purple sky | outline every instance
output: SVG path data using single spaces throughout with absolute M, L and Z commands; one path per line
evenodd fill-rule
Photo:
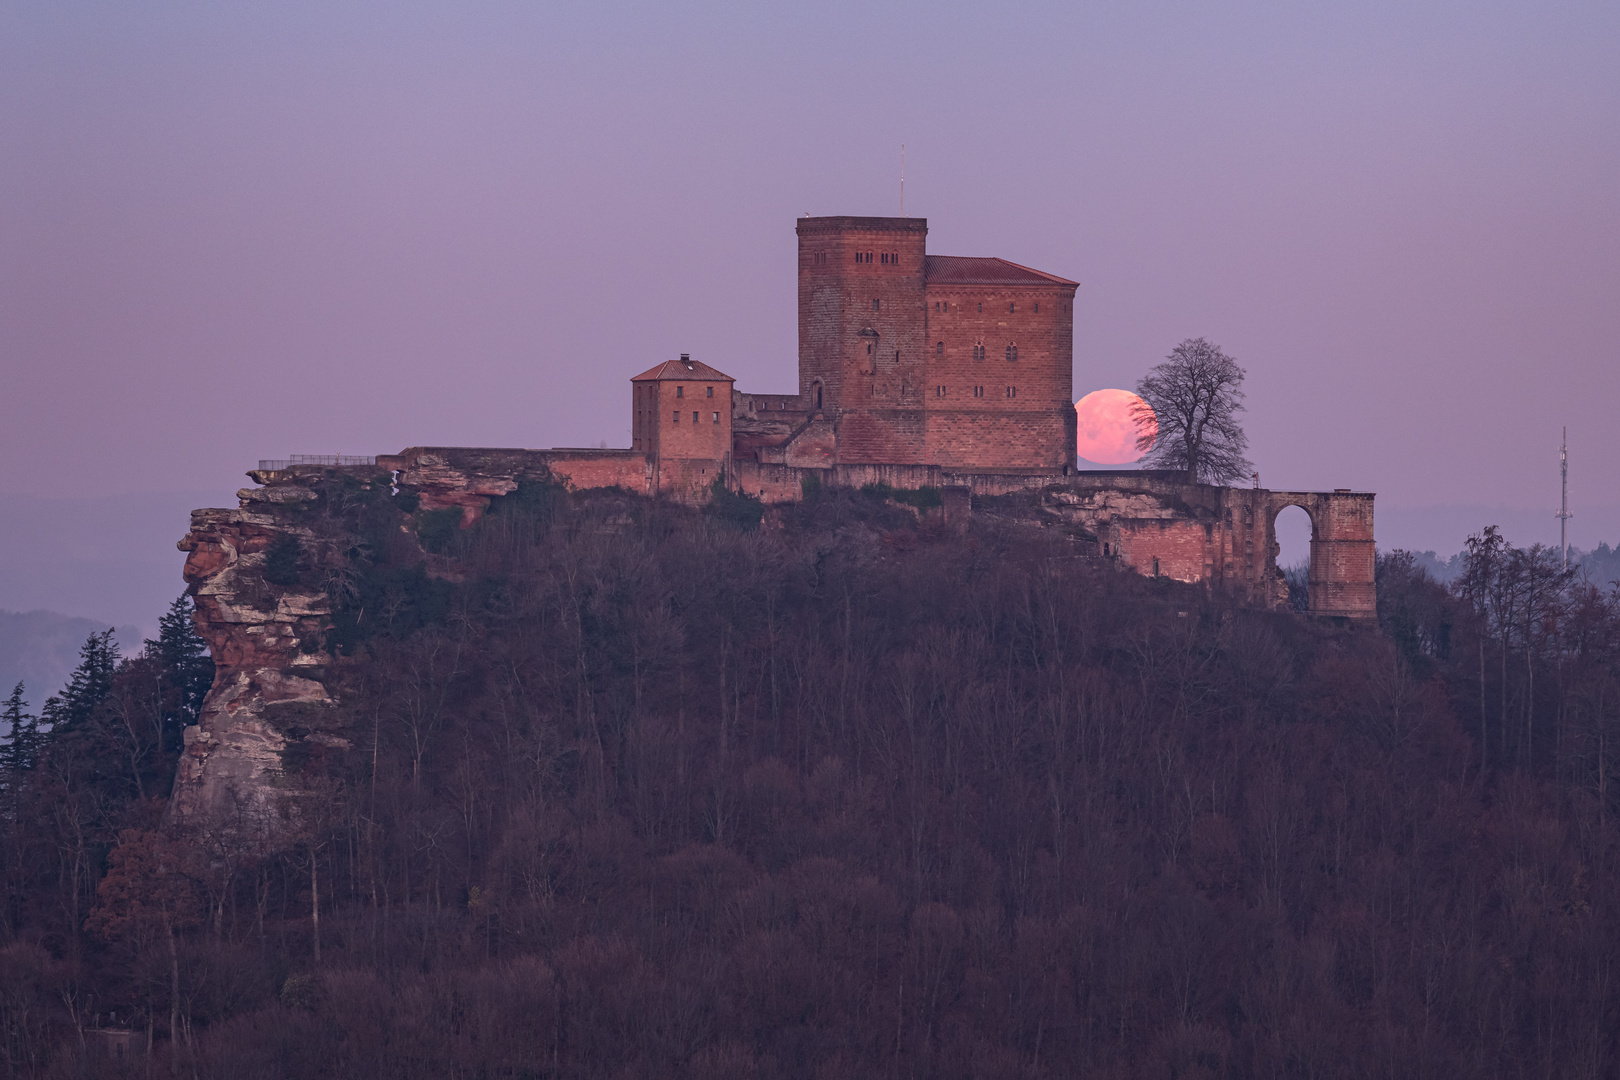
M 1384 509 L 1465 504 L 1545 513 L 1554 540 L 1559 425 L 1569 424 L 1578 544 L 1620 539 L 1615 419 L 1620 383 L 1620 11 L 1616 3 L 691 5 L 161 2 L 137 4 L 17 0 L 0 7 L 0 495 L 95 497 L 144 492 L 213 492 L 224 503 L 259 456 L 391 452 L 411 444 L 628 445 L 629 375 L 685 350 L 763 392 L 795 389 L 794 220 L 799 214 L 897 214 L 899 144 L 907 144 L 906 212 L 929 217 L 935 253 L 1000 256 L 1077 279 L 1075 391 L 1129 386 L 1183 337 L 1207 335 L 1247 366 L 1252 454 L 1270 488 L 1372 488 Z

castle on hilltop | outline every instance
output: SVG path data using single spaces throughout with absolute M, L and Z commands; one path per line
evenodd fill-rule
M 609 488 L 702 503 L 717 485 L 770 503 L 798 500 L 807 485 L 938 490 L 944 513 L 959 520 L 982 498 L 1030 492 L 1047 522 L 1067 530 L 1086 554 L 1117 561 L 1140 572 L 1218 587 L 1263 608 L 1286 605 L 1289 593 L 1276 564 L 1275 517 L 1287 505 L 1303 506 L 1313 522 L 1308 604 L 1314 614 L 1361 619 L 1375 616 L 1372 493 L 1285 492 L 1191 484 L 1173 472 L 1076 471 L 1076 416 L 1073 404 L 1073 326 L 1077 282 L 998 258 L 929 255 L 925 218 L 807 217 L 798 220 L 798 389 L 789 395 L 738 391 L 732 377 L 684 353 L 631 378 L 632 444 L 628 449 L 514 450 L 418 447 L 377 459 L 432 508 L 459 507 L 468 523 L 525 477 L 557 479 L 576 489 Z M 265 484 L 291 477 L 269 469 L 251 474 Z
M 1365 492 L 1284 492 L 1186 483 L 1181 472 L 1075 470 L 1076 414 L 1072 404 L 1074 281 L 999 259 L 931 256 L 922 219 L 831 217 L 798 221 L 799 386 L 793 395 L 736 391 L 733 378 L 687 355 L 662 363 L 631 378 L 632 446 L 622 449 L 417 447 L 375 458 L 262 461 L 233 509 L 198 509 L 184 540 L 185 574 L 217 671 L 197 726 L 187 728 L 169 820 L 187 828 L 254 819 L 272 836 L 285 828 L 276 782 L 289 739 L 347 748 L 345 736 L 301 730 L 291 719 L 332 704 L 322 641 L 333 619 L 332 596 L 317 588 L 274 585 L 263 573 L 273 552 L 288 540 L 309 559 L 346 560 L 349 542 L 324 544 L 302 509 L 327 497 L 335 477 L 399 497 L 426 552 L 426 528 L 473 524 L 495 501 L 533 483 L 625 491 L 701 504 L 725 489 L 772 503 L 796 501 L 814 488 L 866 488 L 878 496 L 913 490 L 907 501 L 938 526 L 963 529 L 974 514 L 1003 517 L 1011 527 L 1048 527 L 1073 556 L 1206 587 L 1255 608 L 1286 608 L 1291 595 L 1276 562 L 1275 517 L 1285 506 L 1302 506 L 1312 521 L 1308 601 L 1314 615 L 1361 621 L 1375 619 L 1373 495 Z

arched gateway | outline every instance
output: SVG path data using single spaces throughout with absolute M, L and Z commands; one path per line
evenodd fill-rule
M 1376 618 L 1373 494 L 1342 489 L 1329 493 L 1265 492 L 1267 543 L 1271 573 L 1281 577 L 1275 563 L 1278 552 L 1274 525 L 1279 512 L 1289 506 L 1298 506 L 1305 510 L 1312 522 L 1309 577 L 1309 612 L 1314 615 L 1355 618 Z

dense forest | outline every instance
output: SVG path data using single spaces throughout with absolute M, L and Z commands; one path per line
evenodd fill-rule
M 1407 553 L 1380 557 L 1377 630 L 1245 610 L 1197 588 L 1136 576 L 1053 531 L 990 512 L 950 528 L 926 498 L 825 489 L 783 509 L 723 496 L 701 511 L 614 493 L 525 485 L 468 529 L 388 497 L 385 484 L 326 507 L 354 528 L 351 566 L 322 580 L 338 611 L 326 640 L 339 704 L 318 721 L 344 738 L 290 743 L 282 776 L 302 794 L 294 841 L 276 850 L 206 848 L 163 830 L 164 800 L 212 669 L 179 601 L 141 657 L 118 660 L 104 635 L 89 640 L 72 683 L 32 718 L 16 693 L 7 708 L 0 1010 L 5 1068 L 15 1076 L 805 1078 L 1610 1076 L 1620 1072 L 1615 772 L 1620 722 L 1620 594 L 1484 530 L 1470 542 L 1464 574 L 1442 587 Z M 294 544 L 265 560 L 266 581 L 294 582 L 316 573 Z

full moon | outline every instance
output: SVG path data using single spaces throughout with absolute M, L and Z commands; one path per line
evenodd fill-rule
M 1127 464 L 1138 460 L 1146 452 L 1136 449 L 1138 426 L 1132 415 L 1133 408 L 1144 403 L 1135 393 L 1117 389 L 1104 389 L 1090 392 L 1076 403 L 1077 423 L 1077 450 L 1079 457 L 1091 462 L 1102 464 Z M 1157 423 L 1150 420 L 1147 425 L 1149 431 L 1156 435 Z

